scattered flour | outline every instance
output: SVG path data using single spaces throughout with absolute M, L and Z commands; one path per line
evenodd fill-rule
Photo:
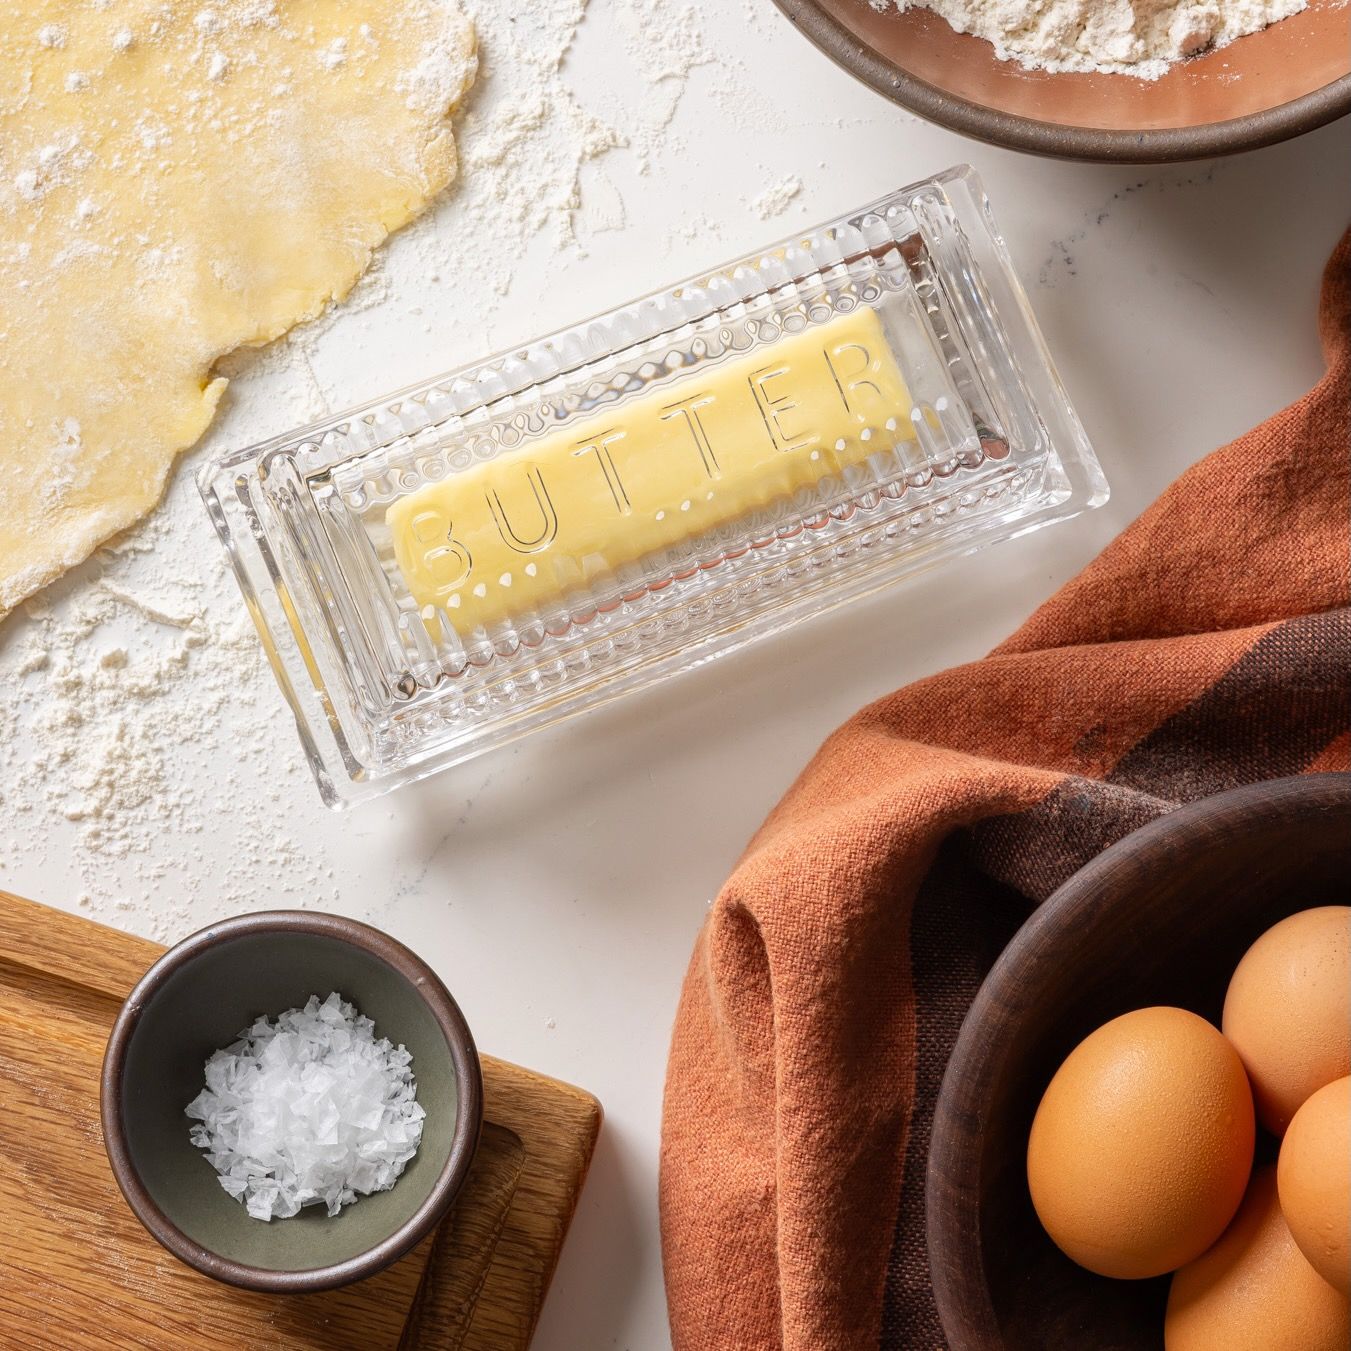
M 751 204 L 761 219 L 768 220 L 783 214 L 794 200 L 799 197 L 803 189 L 803 182 L 797 175 L 789 175 L 760 194 Z
M 1034 70 L 1122 73 L 1149 80 L 1160 78 L 1174 62 L 1232 42 L 1304 9 L 1308 0 L 921 0 L 958 31 L 973 34 L 992 43 L 998 56 Z M 920 0 L 870 0 L 875 8 L 909 8 Z
M 138 532 L 105 549 L 57 586 L 28 602 L 0 628 L 0 886 L 5 884 L 6 864 L 21 852 L 55 869 L 69 868 L 73 891 L 86 909 L 111 922 L 127 922 L 156 939 L 176 938 L 210 916 L 263 907 L 269 897 L 300 908 L 335 899 L 332 865 L 288 828 L 281 803 L 307 777 L 301 765 L 278 760 L 274 734 L 283 727 L 257 637 L 222 568 L 208 552 L 195 490 L 187 480 Z M 212 849 L 214 824 L 228 819 L 238 833 L 226 850 Z

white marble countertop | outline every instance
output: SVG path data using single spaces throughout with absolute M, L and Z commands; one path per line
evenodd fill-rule
M 100 705 L 80 754 L 63 768 L 41 753 L 49 687 L 28 660 L 45 621 L 19 615 L 0 630 L 0 664 L 8 660 L 10 727 L 0 711 L 0 887 L 168 940 L 229 911 L 303 902 L 373 920 L 427 957 L 458 996 L 483 1049 L 588 1087 L 604 1102 L 607 1123 L 535 1344 L 546 1351 L 659 1350 L 668 1344 L 656 1210 L 659 1117 L 666 1047 L 680 982 L 705 909 L 748 837 L 825 735 L 860 705 L 910 680 L 980 656 L 1082 566 L 1191 462 L 1301 394 L 1321 372 L 1314 308 L 1321 265 L 1351 215 L 1351 121 L 1277 148 L 1225 161 L 1156 169 L 1063 164 L 993 150 L 917 121 L 836 70 L 762 0 L 593 0 L 557 70 L 550 116 L 618 133 L 575 176 L 525 220 L 509 185 L 494 199 L 487 110 L 526 99 L 503 52 L 506 0 L 474 0 L 484 19 L 484 75 L 465 130 L 466 187 L 388 248 L 377 278 L 331 321 L 261 361 L 243 362 L 207 448 L 250 441 L 576 319 L 964 160 L 979 170 L 1053 353 L 1113 487 L 1109 505 L 1074 521 L 966 560 L 705 669 L 342 816 L 322 808 L 267 669 L 244 659 L 210 677 L 196 651 L 136 715 Z M 182 596 L 214 631 L 242 613 L 191 480 L 200 452 L 180 468 L 167 506 L 138 549 L 88 564 L 56 589 L 47 623 L 74 623 L 76 661 L 93 662 L 115 640 L 137 661 L 164 635 L 148 598 Z M 455 241 L 512 210 L 516 233 L 494 273 Z M 91 589 L 110 586 L 141 599 L 114 624 L 68 621 Z M 123 802 L 128 786 L 99 787 L 129 742 L 149 799 Z M 550 0 L 532 20 L 544 35 L 570 32 L 581 0 Z M 206 689 L 196 733 L 180 730 Z M 105 828 L 109 804 L 134 825 Z

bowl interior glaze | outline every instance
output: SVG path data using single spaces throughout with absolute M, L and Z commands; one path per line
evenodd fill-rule
M 1228 979 L 1244 951 L 1265 929 L 1296 910 L 1346 900 L 1346 878 L 1351 875 L 1351 777 L 1318 774 L 1244 788 L 1190 804 L 1132 833 L 1073 876 L 1020 929 L 984 982 L 966 1018 L 944 1077 L 935 1116 L 926 1193 L 928 1243 L 935 1296 L 952 1351 L 1041 1351 L 1047 1347 L 1091 1346 L 1096 1351 L 1160 1351 L 1168 1278 L 1139 1282 L 1110 1281 L 1080 1269 L 1054 1247 L 1035 1217 L 1026 1183 L 1025 1160 L 1031 1121 L 1046 1085 L 1068 1052 L 1101 1023 L 1132 1009 L 1160 1003 L 1188 1008 L 1218 1023 Z

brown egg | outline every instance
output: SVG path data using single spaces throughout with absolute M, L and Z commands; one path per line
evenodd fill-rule
M 1323 1280 L 1304 1258 L 1289 1231 L 1277 1202 L 1276 1169 L 1267 1167 L 1256 1172 L 1241 1209 L 1219 1243 L 1173 1277 L 1165 1317 L 1165 1351 L 1346 1351 L 1351 1342 L 1351 1303 Z
M 1259 1122 L 1276 1135 L 1282 1135 L 1296 1111 L 1314 1091 L 1351 1073 L 1351 906 L 1326 906 L 1298 912 L 1266 931 L 1245 954 L 1231 980 L 1223 1008 L 1222 1029 L 1239 1053 L 1251 1079 Z
M 1134 1011 L 1110 1021 L 1079 1044 L 1055 1074 L 1038 1108 L 1029 1140 L 1028 1179 L 1035 1210 L 1052 1239 L 1073 1260 L 1098 1274 L 1129 1279 L 1159 1276 L 1195 1258 L 1220 1236 L 1242 1199 L 1251 1167 L 1255 1132 L 1251 1094 L 1238 1056 L 1215 1028 L 1197 1015 L 1177 1008 L 1157 1007 Z
M 1316 1092 L 1298 1109 L 1283 1139 L 1278 1164 L 1278 1190 L 1282 1211 L 1296 1243 L 1317 1272 L 1346 1296 L 1351 1297 L 1351 1076 L 1331 1083 Z

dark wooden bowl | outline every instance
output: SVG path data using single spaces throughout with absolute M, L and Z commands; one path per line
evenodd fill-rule
M 1045 1087 L 1067 1053 L 1096 1026 L 1130 1009 L 1162 1003 L 1188 1008 L 1218 1023 L 1228 979 L 1246 948 L 1269 926 L 1304 907 L 1345 902 L 1351 867 L 1351 775 L 1312 775 L 1242 788 L 1187 805 L 1132 833 L 1073 876 L 1020 929 L 986 979 L 964 1022 L 942 1084 L 934 1122 L 926 1192 L 928 1243 L 935 1298 L 951 1351 L 1046 1351 L 1050 1348 L 1090 1348 L 1094 1351 L 1161 1351 L 1167 1277 L 1141 1282 L 1114 1282 L 1080 1269 L 1054 1247 L 1035 1217 L 1026 1183 L 1025 1158 L 1031 1121 Z
M 1140 163 L 1194 159 L 1251 149 L 1301 134 L 1351 111 L 1351 49 L 1343 0 L 1310 0 L 1306 10 L 1223 47 L 1176 64 L 1155 82 L 1118 74 L 1033 72 L 996 57 L 990 42 L 956 32 L 930 8 L 875 8 L 868 0 L 775 0 L 776 4 L 811 41 L 846 70 L 910 111 L 964 134 L 1007 147 L 1060 158 Z

